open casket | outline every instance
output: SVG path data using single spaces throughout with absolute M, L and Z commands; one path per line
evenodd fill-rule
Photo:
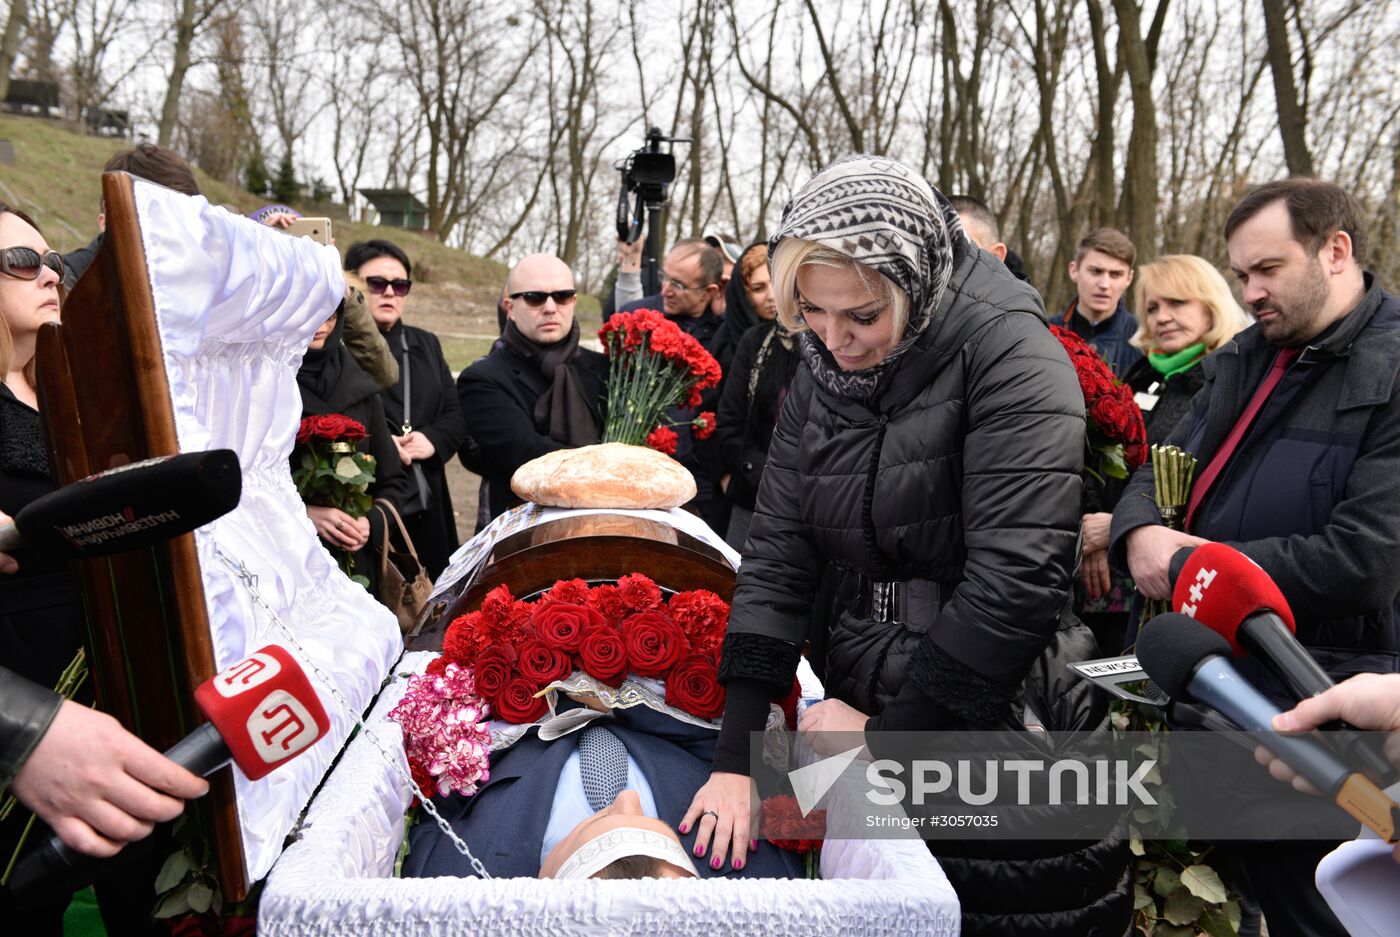
M 404 831 L 401 816 L 412 800 L 398 770 L 386 765 L 373 738 L 355 739 L 309 810 L 300 840 L 289 847 L 270 874 L 260 903 L 259 933 L 282 935 L 353 933 L 398 934 L 615 934 L 690 933 L 701 927 L 739 934 L 956 934 L 959 924 L 957 897 L 923 842 L 917 839 L 828 841 L 821 854 L 821 880 L 751 879 L 604 881 L 573 882 L 529 879 L 390 879 Z M 731 599 L 738 555 L 695 516 L 683 511 L 565 510 L 526 505 L 504 515 L 460 550 L 440 581 L 421 628 L 366 723 L 381 740 L 397 738 L 397 726 L 386 717 L 401 696 L 408 676 L 420 672 L 433 658 L 447 622 L 476 607 L 487 592 L 504 582 L 521 597 L 543 591 L 559 579 L 611 580 L 640 567 L 668 589 L 707 588 Z M 803 697 L 821 697 L 821 686 L 803 662 Z
M 329 736 L 258 783 L 225 769 L 203 809 L 225 899 L 238 899 L 265 876 L 257 916 L 259 934 L 691 933 L 699 928 L 758 934 L 954 934 L 958 928 L 958 902 L 937 864 L 918 840 L 829 841 L 821 857 L 823 880 L 597 881 L 565 882 L 528 879 L 397 879 L 392 876 L 411 797 L 399 728 L 387 718 L 410 676 L 427 666 L 445 625 L 502 582 L 523 596 L 568 576 L 600 581 L 641 569 L 672 590 L 704 588 L 730 599 L 738 556 L 695 517 L 680 511 L 555 511 L 528 506 L 504 516 L 459 550 L 438 585 L 405 656 L 393 616 L 344 576 L 318 541 L 291 483 L 287 462 L 300 413 L 295 371 L 312 333 L 334 308 L 342 291 L 337 254 L 306 239 L 289 238 L 205 203 L 116 173 L 104 177 L 109 239 L 95 270 L 77 286 L 59 326 L 40 337 L 45 408 L 62 481 L 152 455 L 220 447 L 236 450 L 244 471 L 243 501 L 235 511 L 197 532 L 139 556 L 89 562 L 82 575 L 92 608 L 95 676 L 106 708 L 159 748 L 192 729 L 191 687 L 264 643 L 282 644 L 305 665 L 333 722 Z M 361 712 L 365 726 L 342 753 Z M 114 364 L 82 370 L 107 356 Z M 804 693 L 821 693 L 810 678 Z

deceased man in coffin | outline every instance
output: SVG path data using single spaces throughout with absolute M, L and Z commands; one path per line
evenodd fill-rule
M 800 857 L 762 841 L 738 871 L 726 860 L 715 870 L 712 857 L 694 858 L 694 827 L 682 836 L 676 831 L 695 794 L 708 778 L 717 737 L 714 727 L 693 725 L 642 704 L 601 713 L 560 695 L 559 711 L 505 749 L 492 752 L 489 778 L 474 795 L 435 798 L 435 805 L 492 876 L 568 878 L 802 877 Z M 404 877 L 474 876 L 468 861 L 426 816 L 410 833 L 410 850 L 402 868 Z

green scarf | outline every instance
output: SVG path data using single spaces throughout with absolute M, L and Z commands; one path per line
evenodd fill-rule
M 1202 342 L 1198 342 L 1185 348 L 1175 354 L 1168 354 L 1158 351 L 1153 351 L 1148 354 L 1148 360 L 1153 369 L 1157 371 L 1165 381 L 1176 374 L 1184 372 L 1195 366 L 1204 355 L 1206 345 Z

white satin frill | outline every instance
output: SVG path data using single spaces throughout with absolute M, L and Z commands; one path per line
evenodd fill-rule
M 259 937 L 306 937 L 366 933 L 390 937 L 470 934 L 479 937 L 586 935 L 724 934 L 769 937 L 926 935 L 930 937 L 956 937 L 960 924 L 959 902 L 944 874 L 921 840 L 829 840 L 821 853 L 822 880 L 753 879 L 582 881 L 452 878 L 398 879 L 390 877 L 404 832 L 403 815 L 411 799 L 406 786 L 363 732 L 354 740 L 310 808 L 299 840 L 288 847 L 268 878 L 258 908 Z M 401 747 L 401 734 L 387 714 L 404 694 L 408 676 L 422 670 L 436 654 L 421 652 L 404 655 L 394 681 L 383 691 L 366 723 L 380 740 Z
M 234 511 L 195 533 L 218 669 L 268 643 L 280 644 L 305 663 L 333 725 L 326 739 L 256 783 L 234 773 L 248 880 L 264 877 L 281 851 L 283 842 L 352 729 L 352 718 L 310 671 L 324 673 L 358 713 L 368 706 L 403 648 L 394 616 L 343 575 L 318 539 L 291 481 L 288 461 L 302 410 L 295 375 L 313 333 L 334 311 L 345 290 L 337 250 L 305 238 L 289 236 L 207 203 L 141 180 L 134 181 L 136 203 L 181 452 L 226 447 L 238 453 L 243 472 L 242 500 Z M 294 634 L 296 647 L 276 631 L 268 615 L 255 606 L 246 584 L 218 558 L 216 547 L 252 574 L 258 592 Z

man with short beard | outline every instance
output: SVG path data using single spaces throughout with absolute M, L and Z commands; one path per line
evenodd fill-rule
M 1309 178 L 1290 178 L 1254 188 L 1232 211 L 1225 228 L 1230 263 L 1258 322 L 1203 362 L 1206 384 L 1168 442 L 1191 451 L 1199 460 L 1182 533 L 1165 527 L 1154 500 L 1151 462 L 1135 473 L 1113 516 L 1110 556 L 1149 598 L 1168 598 L 1189 550 L 1208 541 L 1225 541 L 1251 558 L 1279 585 L 1297 620 L 1297 638 L 1335 679 L 1357 672 L 1400 671 L 1400 567 L 1394 553 L 1400 534 L 1400 303 L 1365 268 L 1367 241 L 1360 205 L 1339 186 Z M 1332 841 L 1236 843 L 1229 848 L 1249 877 L 1274 937 L 1346 933 L 1314 887 L 1313 870 Z M 1214 787 L 1241 811 L 1280 796 L 1263 770 L 1248 762 L 1233 780 L 1214 767 Z M 1296 701 L 1248 656 L 1236 662 L 1246 677 L 1286 710 Z

